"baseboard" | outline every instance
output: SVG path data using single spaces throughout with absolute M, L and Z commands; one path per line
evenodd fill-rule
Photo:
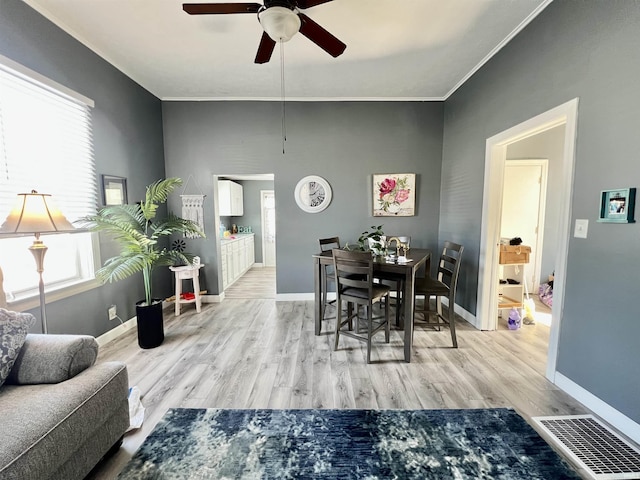
M 310 300 L 312 301 L 316 299 L 314 293 L 289 293 L 287 294 L 276 294 L 276 301 L 305 301 Z
M 288 294 L 276 294 L 276 301 L 315 301 L 315 293 L 290 293 Z M 457 304 L 455 306 L 455 313 L 457 314 L 477 329 L 480 329 L 480 323 L 474 314 L 472 314 Z M 334 300 L 336 296 L 335 292 L 329 292 L 327 296 L 328 300 Z M 443 304 L 448 307 L 448 302 L 447 298 L 443 298 Z
M 137 326 L 137 317 L 134 317 L 123 323 L 108 331 L 96 338 L 96 340 L 99 346 L 102 346 L 114 340 L 129 330 Z
M 468 311 L 456 303 L 454 307 L 454 312 L 461 317 L 466 321 L 480 331 L 480 323 L 476 316 L 472 314 Z M 443 304 L 446 299 L 447 298 L 443 298 Z
M 640 444 L 640 425 L 625 415 L 609 405 L 590 392 L 557 371 L 555 373 L 555 385 L 587 407 L 594 413 L 637 444 Z
M 456 303 L 454 307 L 454 312 L 461 317 L 466 321 L 480 331 L 480 323 L 476 316 L 472 314 Z M 448 297 L 442 297 L 442 304 L 448 307 Z
M 217 295 L 213 295 L 209 294 L 205 295 L 201 295 L 201 302 L 204 303 L 220 303 L 225 299 L 225 295 L 223 291 L 221 294 Z

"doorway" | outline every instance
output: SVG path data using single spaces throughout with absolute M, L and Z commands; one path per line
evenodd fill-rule
M 556 245 L 554 299 L 552 311 L 553 321 L 550 332 L 546 373 L 546 377 L 553 383 L 555 378 L 559 330 L 562 319 L 562 312 L 564 297 L 564 287 L 570 228 L 571 201 L 572 197 L 578 98 L 570 101 L 487 139 L 485 158 L 485 180 L 484 184 L 479 271 L 478 306 L 476 313 L 481 330 L 495 330 L 498 316 L 498 257 L 503 199 L 503 190 L 508 146 L 517 142 L 561 125 L 565 125 L 564 134 L 563 156 L 559 170 L 559 180 L 561 187 L 556 207 L 558 214 L 558 228 L 555 239 Z
M 503 198 L 500 235 L 502 239 L 518 237 L 522 239 L 524 245 L 531 247 L 531 261 L 524 266 L 525 289 L 530 293 L 537 291 L 541 274 L 541 267 L 544 233 L 547 186 L 548 159 L 525 159 L 521 160 L 506 160 L 505 167 L 505 176 L 503 184 Z
M 273 190 L 261 190 L 261 199 L 262 237 L 262 241 L 263 263 L 265 267 L 276 267 L 276 242 L 275 244 L 276 234 L 275 207 L 275 195 Z
M 217 187 L 214 191 L 218 194 L 215 211 L 215 227 L 220 231 L 217 240 L 220 249 L 218 267 L 222 298 L 275 298 L 276 273 L 275 262 L 275 254 L 268 260 L 274 266 L 266 268 L 263 248 L 265 236 L 269 236 L 269 242 L 274 253 L 276 248 L 275 223 L 274 228 L 267 232 L 263 229 L 263 191 L 270 191 L 274 198 L 275 174 L 223 174 L 212 176 Z M 226 189 L 221 193 L 219 180 L 227 180 L 234 183 L 233 189 Z M 275 202 L 271 202 L 271 217 L 275 218 Z M 231 200 L 227 202 L 225 194 L 230 196 Z

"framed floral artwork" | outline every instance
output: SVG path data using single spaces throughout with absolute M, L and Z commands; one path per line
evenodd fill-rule
M 373 216 L 411 216 L 415 215 L 415 179 L 416 175 L 411 173 L 405 173 L 401 174 L 373 174 Z

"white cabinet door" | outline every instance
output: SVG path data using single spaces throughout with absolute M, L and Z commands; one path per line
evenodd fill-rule
M 243 186 L 234 182 L 230 182 L 231 184 L 231 216 L 243 216 Z
M 237 243 L 238 243 L 238 248 L 237 252 L 239 269 L 239 276 L 241 276 L 244 272 L 245 265 L 244 258 L 245 257 L 244 250 L 244 239 L 240 239 Z
M 223 290 L 227 288 L 246 272 L 255 263 L 254 242 L 254 235 L 248 235 L 248 236 L 227 242 L 221 246 L 221 266 L 223 281 Z
M 248 247 L 248 268 L 250 268 L 255 262 L 255 245 L 254 236 L 252 235 L 247 239 Z
M 240 242 L 236 241 L 231 244 L 232 246 L 232 257 L 233 273 L 232 282 L 236 280 L 242 273 L 241 269 L 240 258 L 239 249 L 240 251 Z
M 220 216 L 243 216 L 243 186 L 237 183 L 227 180 L 218 180 L 218 191 L 219 213 Z
M 223 290 L 229 285 L 229 281 L 228 258 L 228 245 L 222 245 L 221 250 L 221 268 L 222 272 Z
M 231 185 L 233 182 L 226 180 L 220 180 L 218 183 L 218 191 L 219 213 L 220 216 L 231 216 Z

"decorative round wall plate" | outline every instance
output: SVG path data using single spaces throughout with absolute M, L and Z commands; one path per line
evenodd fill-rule
M 328 182 L 322 177 L 312 175 L 303 178 L 299 181 L 295 189 L 294 195 L 297 205 L 304 211 L 310 213 L 317 213 L 326 209 L 330 204 L 332 197 L 332 191 Z

